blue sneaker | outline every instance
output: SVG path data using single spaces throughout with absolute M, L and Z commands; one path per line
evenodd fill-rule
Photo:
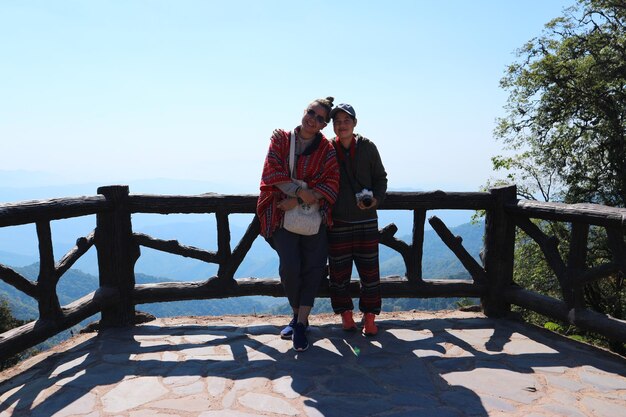
M 288 340 L 292 339 L 294 325 L 297 323 L 297 314 L 294 314 L 292 319 L 289 323 L 285 328 L 281 330 L 280 335 L 282 339 Z
M 301 323 L 296 323 L 293 327 L 293 334 L 292 338 L 293 344 L 293 349 L 298 352 L 305 351 L 309 346 L 309 344 L 306 335 L 306 328 L 305 324 Z

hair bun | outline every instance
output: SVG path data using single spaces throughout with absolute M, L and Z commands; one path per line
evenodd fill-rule
M 330 96 L 326 97 L 326 101 L 327 99 L 328 101 L 332 107 L 333 105 L 334 97 Z

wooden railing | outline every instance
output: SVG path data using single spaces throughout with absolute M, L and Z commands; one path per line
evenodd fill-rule
M 251 195 L 224 195 L 210 194 L 191 196 L 131 195 L 127 186 L 99 187 L 97 196 L 26 202 L 0 205 L 0 227 L 35 223 L 39 243 L 40 271 L 36 283 L 0 263 L 0 278 L 37 301 L 39 308 L 39 319 L 0 335 L 0 357 L 6 357 L 33 346 L 99 312 L 102 327 L 128 326 L 134 324 L 136 304 L 257 295 L 284 296 L 282 287 L 278 279 L 234 278 L 235 274 L 258 235 L 259 223 L 255 215 L 242 238 L 233 249 L 231 242 L 229 215 L 237 213 L 254 214 L 257 196 Z M 402 255 L 406 269 L 405 276 L 382 277 L 381 291 L 384 298 L 478 297 L 486 316 L 504 317 L 515 304 L 596 332 L 614 340 L 626 341 L 626 322 L 583 308 L 580 289 L 588 282 L 626 271 L 626 246 L 623 239 L 626 226 L 626 210 L 596 205 L 568 205 L 517 200 L 515 186 L 492 189 L 488 192 L 393 192 L 388 194 L 381 210 L 410 210 L 413 215 L 413 228 L 410 243 L 395 238 L 397 227 L 391 223 L 380 230 L 380 242 Z M 471 280 L 424 280 L 421 275 L 424 228 L 427 211 L 440 209 L 484 210 L 486 214 L 485 227 L 485 243 L 480 263 L 465 250 L 460 237 L 455 237 L 440 219 L 431 216 L 429 223 L 470 274 Z M 133 231 L 131 216 L 135 213 L 214 213 L 217 224 L 217 251 L 212 251 L 184 245 L 175 240 L 166 241 Z M 134 269 L 141 246 L 218 265 L 218 273 L 205 281 L 160 283 L 136 285 Z M 513 283 L 513 273 L 516 226 L 520 227 L 540 245 L 563 290 L 563 301 L 522 289 Z M 59 304 L 56 288 L 60 278 L 92 245 L 96 248 L 99 268 L 99 288 L 94 292 L 65 306 Z M 96 214 L 96 229 L 87 236 L 79 238 L 76 245 L 58 262 L 54 261 L 50 221 Z M 591 224 L 606 227 L 615 261 L 591 270 L 585 270 L 586 231 Z M 553 239 L 544 234 L 530 219 L 554 220 L 572 223 L 572 243 L 567 265 L 562 261 Z M 329 297 L 327 279 L 318 292 L 321 297 Z M 359 283 L 351 282 L 351 291 L 356 297 Z

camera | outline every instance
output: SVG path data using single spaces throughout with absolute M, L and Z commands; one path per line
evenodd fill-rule
M 355 195 L 358 203 L 360 200 L 365 207 L 369 207 L 372 205 L 373 201 L 373 192 L 365 188 L 359 192 Z

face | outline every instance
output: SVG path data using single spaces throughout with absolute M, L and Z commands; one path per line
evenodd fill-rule
M 310 135 L 315 135 L 327 125 L 325 121 L 328 114 L 327 110 L 319 104 L 314 102 L 310 105 L 307 108 L 304 112 L 301 125 L 301 129 Z
M 356 120 L 352 119 L 352 117 L 343 111 L 338 111 L 333 120 L 333 128 L 335 133 L 340 140 L 345 139 L 351 139 L 353 135 L 354 129 L 356 125 Z

